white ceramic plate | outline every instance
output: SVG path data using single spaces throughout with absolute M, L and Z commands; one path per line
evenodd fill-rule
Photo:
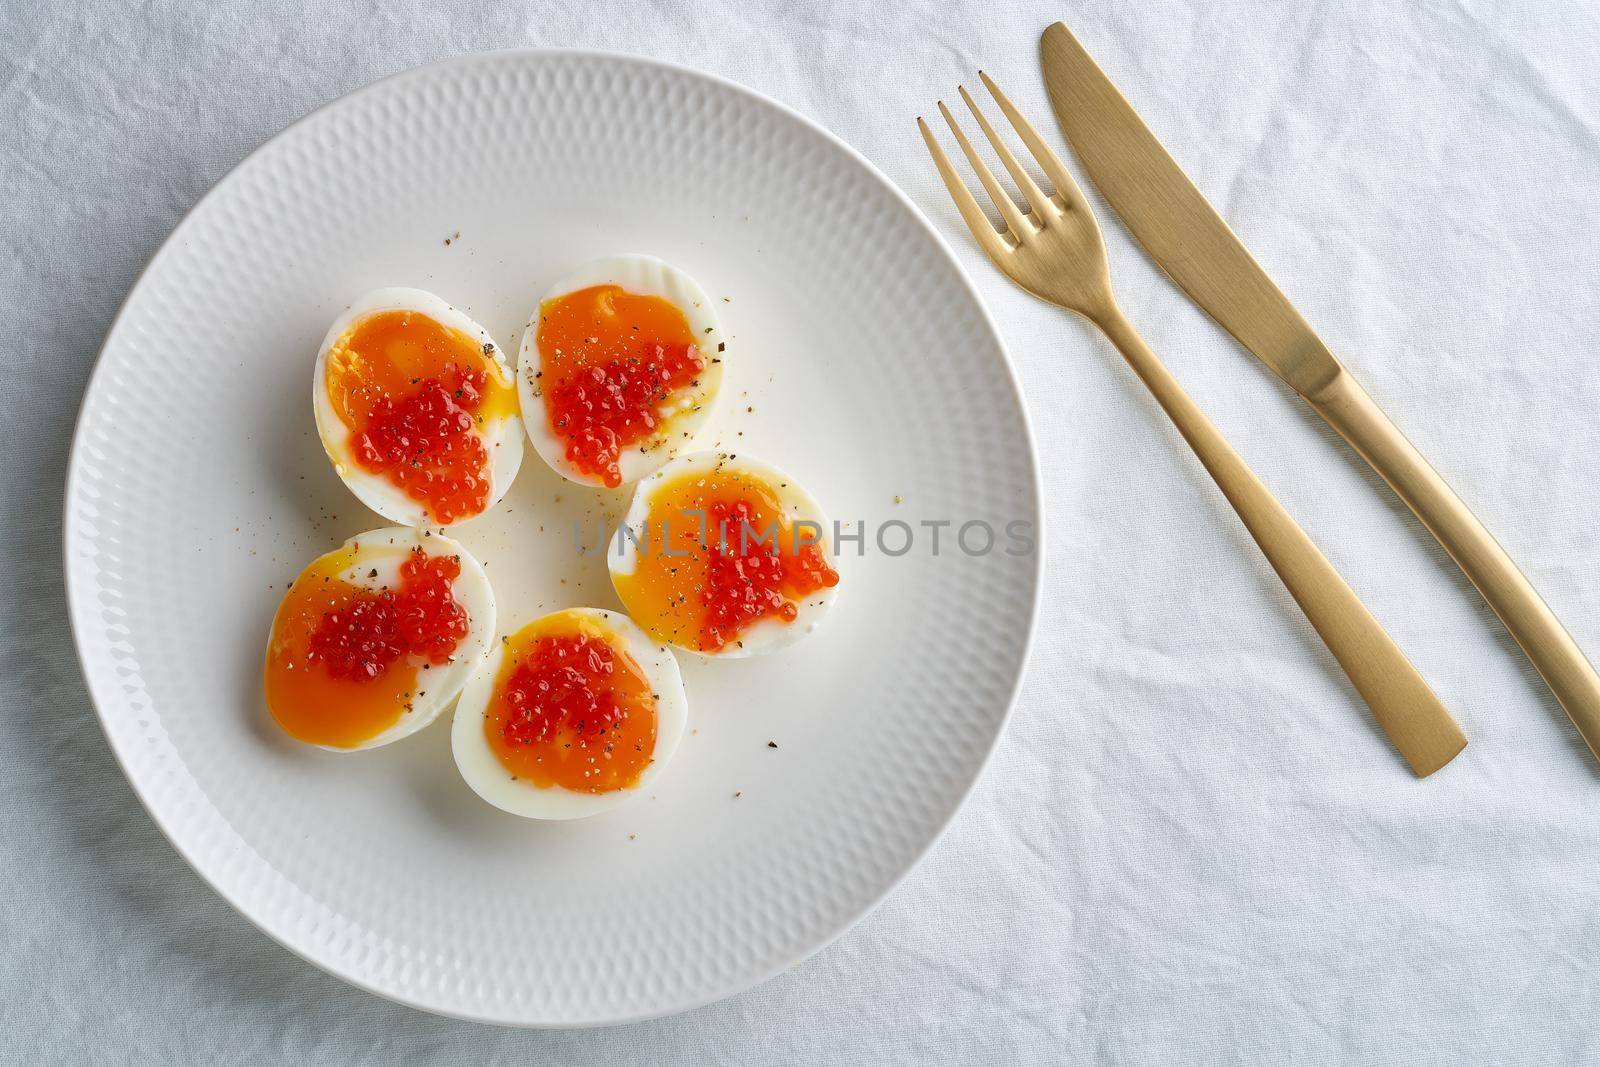
M 838 520 L 1038 522 L 1037 476 L 1023 409 L 995 330 L 947 249 L 904 197 L 843 143 L 784 107 L 722 80 L 642 59 L 572 52 L 517 52 L 464 57 L 381 82 L 315 113 L 255 152 L 196 207 L 149 266 L 112 329 L 82 408 L 66 499 L 65 557 L 73 622 L 86 677 L 113 748 L 152 816 L 196 869 L 246 916 L 293 951 L 344 979 L 410 1005 L 474 1019 L 522 1025 L 594 1025 L 679 1011 L 742 990 L 817 950 L 859 918 L 907 872 L 955 812 L 995 743 L 1017 685 L 1036 609 L 1038 556 L 952 552 L 948 529 L 939 553 L 844 555 L 839 600 L 820 632 L 772 658 L 684 665 L 692 729 L 650 796 L 609 814 L 567 824 L 524 822 L 476 799 L 452 765 L 448 720 L 396 745 L 357 755 L 328 754 L 289 741 L 267 720 L 259 694 L 264 641 L 279 596 L 304 563 L 362 529 L 386 525 L 342 487 L 319 446 L 308 398 L 318 339 L 349 300 L 381 285 L 432 289 L 485 325 L 509 351 L 547 285 L 577 264 L 613 252 L 651 252 L 691 271 L 716 301 L 729 342 L 722 402 L 697 446 L 749 451 L 794 473 Z M 504 633 L 558 606 L 617 607 L 603 557 L 576 553 L 572 526 L 615 520 L 628 496 L 573 486 L 533 461 L 494 512 L 451 530 L 489 568 Z

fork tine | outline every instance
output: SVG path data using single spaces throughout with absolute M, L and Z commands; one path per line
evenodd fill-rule
M 1059 158 L 986 73 L 979 71 L 980 78 L 1047 177 L 1055 187 L 1057 193 L 1064 203 L 1081 209 L 1086 203 L 1081 189 Z
M 974 237 L 987 254 L 994 258 L 1005 252 L 1005 244 L 1000 233 L 993 226 L 970 191 L 955 171 L 950 161 L 933 136 L 926 122 L 919 116 L 917 121 L 921 133 L 945 184 L 959 211 Z
M 1016 238 L 1033 231 L 1026 222 L 1021 212 L 1001 186 L 982 158 L 976 151 L 943 101 L 939 101 L 938 106 L 964 154 L 1005 221 L 1007 227 Z M 960 92 L 966 96 L 964 88 Z
M 959 86 L 959 93 L 976 119 L 992 147 L 1001 161 L 1017 184 L 1030 206 L 1036 219 L 1041 223 L 1050 216 L 1047 207 L 1049 200 L 1021 164 L 978 106 L 964 86 Z

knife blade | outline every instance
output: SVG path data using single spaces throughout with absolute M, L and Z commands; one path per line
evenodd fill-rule
M 1040 48 L 1046 87 L 1062 130 L 1097 189 L 1158 266 L 1203 310 L 1301 395 L 1381 475 L 1475 585 L 1541 675 L 1596 757 L 1600 759 L 1600 677 L 1561 623 L 1501 547 L 1325 345 L 1064 24 L 1056 23 L 1044 30 Z
M 1340 364 L 1063 23 L 1055 23 L 1044 32 L 1041 45 L 1047 89 L 1061 126 L 1097 188 L 1158 265 L 1225 329 L 1300 393 L 1314 390 L 1340 372 Z

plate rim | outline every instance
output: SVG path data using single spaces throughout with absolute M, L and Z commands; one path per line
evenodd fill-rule
M 776 98 L 719 74 L 673 61 L 629 52 L 588 48 L 523 46 L 455 54 L 388 74 L 316 106 L 251 149 L 188 208 L 136 276 L 121 303 L 94 358 L 74 422 L 62 499 L 62 559 L 63 583 L 75 660 L 108 748 L 140 806 L 171 847 L 215 895 L 271 941 L 318 970 L 384 1000 L 441 1017 L 509 1028 L 563 1030 L 625 1025 L 685 1013 L 757 988 L 832 945 L 870 914 L 920 866 L 949 829 L 988 770 L 1013 715 L 1036 643 L 1047 556 L 1043 484 L 1031 415 L 1010 351 L 985 301 L 950 244 L 907 193 L 857 149 L 821 123 Z M 833 932 L 796 958 L 782 960 L 725 988 L 624 1015 L 567 1022 L 520 1019 L 441 1007 L 376 985 L 356 973 L 314 957 L 287 940 L 225 891 L 157 812 L 112 735 L 107 708 L 117 700 L 90 671 L 85 653 L 91 627 L 79 618 L 78 606 L 87 577 L 76 577 L 71 547 L 83 537 L 73 506 L 80 493 L 89 401 L 101 387 L 107 353 L 118 339 L 130 310 L 145 288 L 154 269 L 172 254 L 197 213 L 269 149 L 328 111 L 401 81 L 452 67 L 512 58 L 537 61 L 553 58 L 632 63 L 673 72 L 744 97 L 821 136 L 887 190 L 929 237 L 955 274 L 1000 353 L 1005 384 L 1019 412 L 1033 505 L 1036 540 L 1024 632 L 1017 666 L 1004 707 L 981 760 L 948 813 L 901 871 Z

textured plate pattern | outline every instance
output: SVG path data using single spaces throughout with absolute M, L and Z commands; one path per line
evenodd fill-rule
M 524 52 L 467 57 L 379 83 L 310 116 L 253 155 L 201 202 L 151 264 L 113 328 L 83 407 L 67 498 L 66 559 L 73 619 L 86 674 L 113 748 L 153 816 L 196 869 L 252 920 L 295 952 L 362 987 L 430 1010 L 519 1025 L 580 1025 L 669 1013 L 740 990 L 818 949 L 872 906 L 932 842 L 973 783 L 1001 728 L 1024 658 L 1039 583 L 1037 558 L 952 552 L 889 555 L 846 547 L 841 602 L 817 635 L 766 661 L 685 666 L 692 729 L 651 799 L 579 824 L 528 824 L 482 805 L 453 771 L 445 725 L 360 757 L 310 752 L 279 737 L 259 707 L 259 655 L 283 584 L 307 561 L 360 529 L 383 525 L 340 487 L 317 443 L 306 396 L 318 338 L 347 300 L 382 284 L 430 288 L 511 342 L 548 283 L 586 258 L 629 249 L 658 254 L 694 273 L 716 301 L 730 339 L 722 405 L 698 445 L 750 450 L 802 478 L 837 520 L 1038 520 L 1037 481 L 1024 416 L 996 334 L 951 257 L 908 203 L 848 148 L 791 112 L 742 89 L 686 70 L 609 55 Z M 566 486 L 535 462 L 493 513 L 451 530 L 489 567 L 505 632 L 556 606 L 615 606 L 603 559 L 576 552 L 571 526 L 615 520 L 627 497 Z

